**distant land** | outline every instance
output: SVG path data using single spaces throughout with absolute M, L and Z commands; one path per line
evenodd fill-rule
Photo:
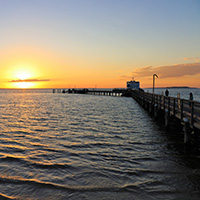
M 166 87 L 169 89 L 196 89 L 196 87 L 192 87 L 184 86 L 173 86 L 171 87 Z
M 199 89 L 197 87 L 193 87 L 183 86 L 173 86 L 169 87 L 157 87 L 154 89 L 167 89 L 165 88 L 170 89 Z M 151 87 L 149 88 L 144 88 L 147 89 L 153 89 Z

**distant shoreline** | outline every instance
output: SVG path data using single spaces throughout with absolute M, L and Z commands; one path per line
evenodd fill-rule
M 166 87 L 169 89 L 198 89 L 195 87 L 181 86 L 182 87 L 178 86 L 173 86 L 171 87 Z
M 167 89 L 165 88 L 170 89 L 200 89 L 196 87 L 180 86 L 173 86 L 171 87 L 157 87 L 154 89 Z M 147 89 L 153 89 L 151 88 L 144 88 Z

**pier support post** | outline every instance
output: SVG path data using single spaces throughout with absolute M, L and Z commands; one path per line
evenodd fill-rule
M 150 116 L 152 116 L 153 118 L 154 114 L 154 104 L 151 102 L 149 102 L 149 112 Z
M 157 120 L 158 116 L 158 104 L 154 104 L 154 119 Z
M 149 110 L 148 111 L 151 116 L 152 110 L 152 104 L 153 103 L 149 102 Z
M 147 100 L 145 103 L 145 108 L 148 112 L 149 108 L 149 102 Z
M 145 101 L 143 97 L 142 102 L 142 107 L 145 108 Z
M 192 128 L 194 128 L 193 124 L 194 120 L 194 102 L 193 101 L 189 102 L 191 103 L 191 114 L 190 123 Z
M 165 113 L 165 126 L 166 130 L 169 130 L 170 119 L 169 112 L 166 108 Z
M 186 118 L 183 119 L 184 123 L 184 141 L 185 149 L 186 151 L 190 151 L 191 147 L 191 130 L 189 122 L 190 121 Z

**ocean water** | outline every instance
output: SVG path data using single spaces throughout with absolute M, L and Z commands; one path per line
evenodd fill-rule
M 0 90 L 0 199 L 47 200 L 88 200 L 151 200 L 160 199 L 177 200 L 181 199 L 200 200 L 200 157 L 187 155 L 178 151 L 165 132 L 161 130 L 148 115 L 132 98 L 73 94 L 53 94 L 51 90 L 42 90 L 28 92 L 27 90 Z

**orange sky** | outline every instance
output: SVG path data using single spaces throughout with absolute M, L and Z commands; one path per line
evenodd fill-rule
M 141 87 L 152 87 L 152 76 L 155 72 L 159 77 L 156 81 L 156 87 L 177 86 L 181 86 L 200 87 L 200 62 L 154 67 L 150 66 L 146 67 L 129 67 L 122 69 L 118 68 L 114 63 L 97 63 L 93 60 L 78 60 L 74 57 L 65 57 L 61 54 L 57 54 L 46 49 L 25 47 L 21 48 L 16 48 L 12 49 L 8 49 L 1 52 L 0 72 L 1 76 L 0 88 L 86 88 L 92 88 L 96 87 L 103 88 L 107 88 L 126 87 L 126 81 L 130 80 L 132 77 L 141 82 Z M 16 82 L 20 79 L 28 79 L 31 81 L 23 82 Z M 89 62 L 96 67 L 93 68 L 88 65 Z

